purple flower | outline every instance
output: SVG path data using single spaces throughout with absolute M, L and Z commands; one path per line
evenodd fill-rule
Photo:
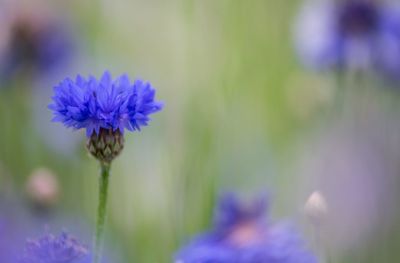
M 56 21 L 43 14 L 40 23 L 35 16 L 23 15 L 17 16 L 14 20 L 10 22 L 11 25 L 9 29 L 10 36 L 5 49 L 0 56 L 0 79 L 7 80 L 14 78 L 18 73 L 31 71 L 36 74 L 47 74 L 65 65 L 72 56 L 74 47 L 72 34 L 67 29 L 65 24 L 60 21 Z
M 279 224 L 275 225 L 267 223 L 266 212 L 266 204 L 265 199 L 257 199 L 247 207 L 240 204 L 234 195 L 225 195 L 220 200 L 217 208 L 215 212 L 214 225 L 212 230 L 195 238 L 195 239 L 176 253 L 175 262 L 184 263 L 265 263 L 273 262 L 276 263 L 313 263 L 317 262 L 314 256 L 306 249 L 299 235 L 290 225 L 284 224 Z
M 131 83 L 127 75 L 123 75 L 113 81 L 110 73 L 107 70 L 99 80 L 91 76 L 86 79 L 79 75 L 73 80 L 69 78 L 65 79 L 54 88 L 53 104 L 49 105 L 55 116 L 53 121 L 62 122 L 65 126 L 77 129 L 85 128 L 87 137 L 95 134 L 99 135 L 101 129 L 123 133 L 125 128 L 131 131 L 140 130 L 141 126 L 147 126 L 150 119 L 149 115 L 161 110 L 163 105 L 159 102 L 155 102 L 155 91 L 150 83 L 137 80 Z
M 297 20 L 295 31 L 296 46 L 301 59 L 305 64 L 318 69 L 334 68 L 357 69 L 371 69 L 395 77 L 400 77 L 400 5 L 391 4 L 387 1 L 359 0 L 338 1 L 328 0 L 308 0 Z
M 25 247 L 24 255 L 21 260 L 21 263 L 76 263 L 81 262 L 80 260 L 84 259 L 88 252 L 85 246 L 81 245 L 76 239 L 67 234 L 68 233 L 62 232 L 59 236 L 55 236 L 51 234 L 47 234 L 44 236 L 37 239 L 28 241 Z

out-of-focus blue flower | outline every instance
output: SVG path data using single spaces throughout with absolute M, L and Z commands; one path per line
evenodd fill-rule
M 240 204 L 234 195 L 225 195 L 221 199 L 215 212 L 214 225 L 212 230 L 196 238 L 176 254 L 175 262 L 184 263 L 266 263 L 274 262 L 275 263 L 313 263 L 317 262 L 315 257 L 306 249 L 298 233 L 289 224 L 269 224 L 266 217 L 266 204 L 265 199 L 256 200 L 249 206 L 244 206 Z
M 305 64 L 318 69 L 334 68 L 357 69 L 373 69 L 379 72 L 395 77 L 400 77 L 400 6 L 387 1 L 359 0 L 336 1 L 332 0 L 307 0 L 307 1 L 298 18 L 295 30 L 295 42 L 299 55 Z
M 86 247 L 79 243 L 78 240 L 63 232 L 59 236 L 55 236 L 51 234 L 47 234 L 44 236 L 37 239 L 28 241 L 25 247 L 24 255 L 21 260 L 21 263 L 77 263 L 84 259 L 88 252 Z
M 131 131 L 140 130 L 140 126 L 146 126 L 150 120 L 149 115 L 162 109 L 162 103 L 155 101 L 155 90 L 150 83 L 137 80 L 131 83 L 127 75 L 123 75 L 113 81 L 110 73 L 107 70 L 99 80 L 91 76 L 87 80 L 79 75 L 73 80 L 69 78 L 64 80 L 54 88 L 55 94 L 53 98 L 54 103 L 48 106 L 53 110 L 55 116 L 53 121 L 62 122 L 65 126 L 77 129 L 85 128 L 88 137 L 95 133 L 99 135 L 101 129 L 124 132 L 125 128 Z
M 57 69 L 61 66 L 65 64 L 72 55 L 74 48 L 73 39 L 72 35 L 63 23 L 59 21 L 41 19 L 44 21 L 38 22 L 27 15 L 21 16 L 15 18 L 10 24 L 8 42 L 5 49 L 0 53 L 0 80 L 8 80 L 14 78 L 16 74 L 22 73 L 27 71 L 36 74 L 47 74 Z

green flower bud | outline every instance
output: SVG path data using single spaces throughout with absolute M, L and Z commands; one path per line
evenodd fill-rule
M 122 152 L 124 145 L 124 137 L 119 130 L 114 131 L 111 129 L 107 129 L 101 128 L 98 135 L 95 131 L 88 139 L 86 146 L 91 155 L 93 156 L 103 164 L 110 164 L 114 158 L 115 158 Z

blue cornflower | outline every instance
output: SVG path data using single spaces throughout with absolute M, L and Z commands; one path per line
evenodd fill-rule
M 37 239 L 27 241 L 25 248 L 24 254 L 20 262 L 23 263 L 78 263 L 86 257 L 88 253 L 87 248 L 78 242 L 78 240 L 72 237 L 68 233 L 63 232 L 58 236 L 47 234 Z
M 345 69 L 372 69 L 390 76 L 400 77 L 400 5 L 394 4 L 388 1 L 358 0 L 337 1 L 329 0 L 308 0 L 297 20 L 295 34 L 297 50 L 304 63 L 318 69 L 334 68 Z
M 75 80 L 68 78 L 57 85 L 54 89 L 53 103 L 49 105 L 55 116 L 53 121 L 62 122 L 65 126 L 77 129 L 86 129 L 86 134 L 88 138 L 86 146 L 88 150 L 100 163 L 101 170 L 99 189 L 99 203 L 97 217 L 94 252 L 94 262 L 98 263 L 101 258 L 101 251 L 107 204 L 108 183 L 110 175 L 110 164 L 122 151 L 124 144 L 124 130 L 137 131 L 143 126 L 147 126 L 150 119 L 149 115 L 161 110 L 163 106 L 160 102 L 155 101 L 155 90 L 150 83 L 137 80 L 131 83 L 127 75 L 122 75 L 114 81 L 110 73 L 106 71 L 99 80 L 91 76 L 86 79 L 78 74 Z
M 268 263 L 272 262 L 277 263 L 317 263 L 316 259 L 305 247 L 298 233 L 289 224 L 282 224 L 272 225 L 267 222 L 266 213 L 266 204 L 265 199 L 256 200 L 249 206 L 244 206 L 240 204 L 234 195 L 225 195 L 220 199 L 219 204 L 215 212 L 214 224 L 212 230 L 199 236 L 178 252 L 175 258 L 175 262 L 184 263 Z
M 162 103 L 155 101 L 155 91 L 150 83 L 137 80 L 132 84 L 125 74 L 113 81 L 110 73 L 107 70 L 99 80 L 91 76 L 87 79 L 79 75 L 73 80 L 69 78 L 64 80 L 55 87 L 55 96 L 53 96 L 54 103 L 48 106 L 53 110 L 55 116 L 53 121 L 62 122 L 65 126 L 77 129 L 85 128 L 87 137 L 90 137 L 93 133 L 100 134 L 100 129 L 123 132 L 125 128 L 131 131 L 140 130 L 140 126 L 147 126 L 149 119 L 149 115 L 162 109 Z
M 110 73 L 106 71 L 99 80 L 91 76 L 86 79 L 79 75 L 73 80 L 69 78 L 65 79 L 54 88 L 53 104 L 49 105 L 55 116 L 52 121 L 62 122 L 65 126 L 77 129 L 86 129 L 86 134 L 88 138 L 87 147 L 90 153 L 103 163 L 110 163 L 122 150 L 124 142 L 123 134 L 125 129 L 132 131 L 139 131 L 142 126 L 147 126 L 150 119 L 149 115 L 161 110 L 163 106 L 162 103 L 155 101 L 155 90 L 149 82 L 138 80 L 131 83 L 127 75 L 123 75 L 113 81 Z

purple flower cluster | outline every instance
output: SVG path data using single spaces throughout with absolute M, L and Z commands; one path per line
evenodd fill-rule
M 83 262 L 80 260 L 84 259 L 88 252 L 86 247 L 82 245 L 74 238 L 67 234 L 68 233 L 63 232 L 60 236 L 55 236 L 51 234 L 47 234 L 44 236 L 37 239 L 28 241 L 25 248 L 24 254 L 20 262 L 23 263 L 74 263 Z
M 394 4 L 388 1 L 358 0 L 337 1 L 331 0 L 308 0 L 305 5 L 297 20 L 295 33 L 297 50 L 304 63 L 318 69 L 334 68 L 357 69 L 372 69 L 393 77 L 400 77 L 400 5 Z
M 298 233 L 290 225 L 284 224 L 271 225 L 267 223 L 266 212 L 266 204 L 265 199 L 256 200 L 249 206 L 244 206 L 240 204 L 234 195 L 225 195 L 221 199 L 215 213 L 213 230 L 199 236 L 178 252 L 175 258 L 175 262 L 180 263 L 268 263 L 272 262 L 277 263 L 317 263 L 316 259 L 305 247 Z
M 125 128 L 131 131 L 140 130 L 141 126 L 146 126 L 150 120 L 149 115 L 162 109 L 162 103 L 155 101 L 155 90 L 149 82 L 136 80 L 132 84 L 127 75 L 123 75 L 113 81 L 110 73 L 107 70 L 99 80 L 91 76 L 86 79 L 79 75 L 73 80 L 69 78 L 65 79 L 54 88 L 55 96 L 52 96 L 54 103 L 48 106 L 53 111 L 55 116 L 53 121 L 62 122 L 65 126 L 77 129 L 85 128 L 88 138 L 94 133 L 99 134 L 101 129 L 116 131 L 123 133 Z

